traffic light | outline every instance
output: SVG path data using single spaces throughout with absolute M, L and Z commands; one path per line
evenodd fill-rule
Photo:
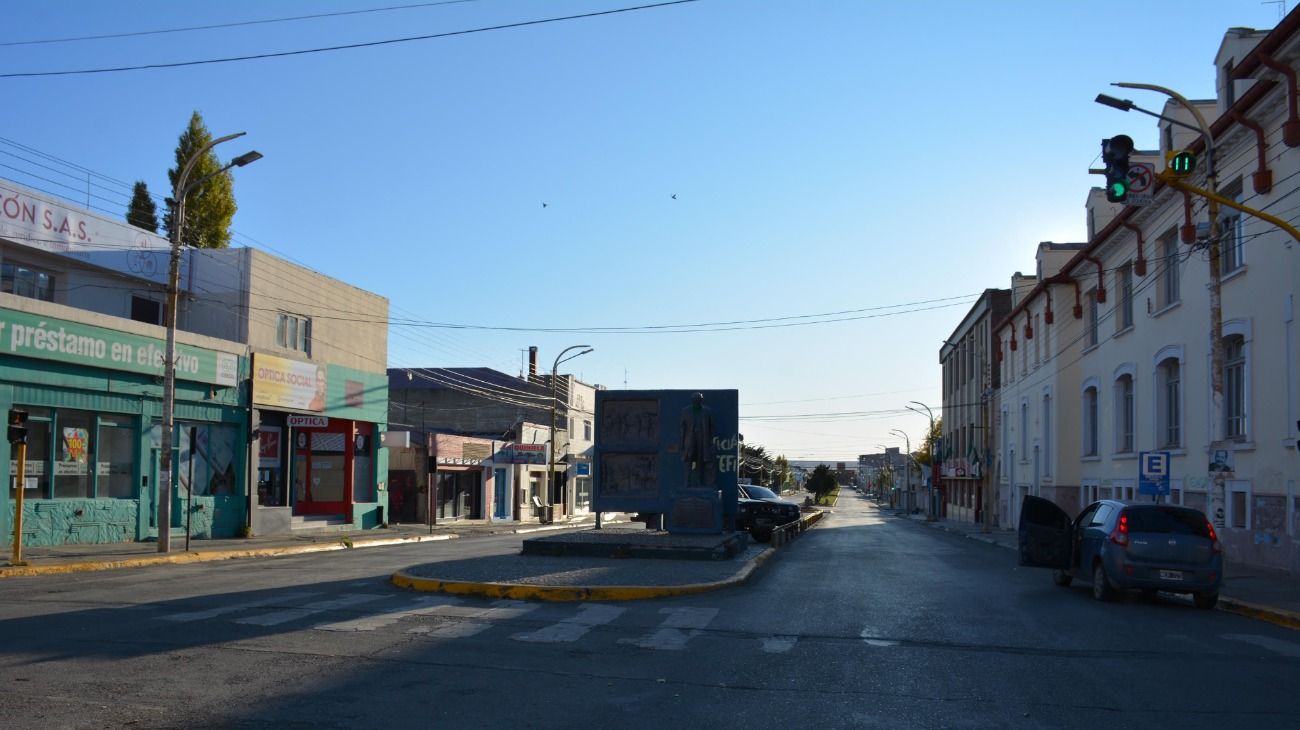
M 26 443 L 28 433 L 27 428 L 28 412 L 17 409 L 10 409 L 8 412 L 8 440 L 10 444 Z
M 1129 178 L 1129 172 L 1130 168 L 1129 157 L 1134 148 L 1133 140 L 1127 135 L 1118 135 L 1102 142 L 1102 159 L 1105 164 L 1106 188 L 1106 196 L 1108 201 L 1114 203 L 1124 203 L 1127 199 L 1130 185 Z
M 1195 153 L 1187 150 L 1172 150 L 1166 153 L 1166 169 L 1175 176 L 1182 177 L 1188 176 L 1195 172 L 1197 161 Z

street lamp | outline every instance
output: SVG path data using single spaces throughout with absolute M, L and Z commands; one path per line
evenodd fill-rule
M 901 436 L 905 439 L 907 454 L 903 461 L 903 465 L 905 470 L 905 494 L 909 495 L 907 498 L 909 502 L 911 501 L 910 478 L 910 466 L 907 461 L 911 458 L 910 439 L 906 433 L 897 429 L 891 429 L 890 433 Z
M 173 188 L 175 207 L 170 234 L 170 262 L 167 292 L 165 360 L 161 448 L 157 489 L 158 499 L 157 509 L 158 553 L 170 552 L 172 450 L 175 415 L 175 397 L 176 327 L 182 233 L 185 217 L 185 200 L 189 193 L 202 183 L 235 167 L 241 167 L 262 158 L 261 152 L 251 151 L 239 156 L 220 169 L 190 182 L 187 179 L 195 164 L 216 145 L 244 136 L 246 132 L 239 132 L 212 140 L 191 155 L 182 168 Z
M 911 404 L 918 405 L 925 409 L 929 422 L 929 429 L 926 434 L 929 441 L 929 461 L 931 473 L 927 510 L 930 520 L 937 519 L 936 510 L 934 503 L 934 492 L 938 468 L 935 458 L 934 450 L 935 446 L 934 423 L 933 413 L 927 405 L 918 401 L 911 401 L 905 407 L 913 412 L 920 413 Z
M 589 345 L 575 345 L 562 350 L 554 361 L 551 375 L 552 395 L 550 434 L 549 438 L 550 448 L 550 454 L 548 460 L 548 468 L 547 491 L 545 504 L 552 508 L 551 497 L 555 482 L 555 462 L 556 452 L 555 437 L 558 399 L 557 388 L 557 378 L 558 364 L 576 358 L 594 351 Z M 586 349 L 567 358 L 563 358 L 566 353 L 581 348 Z

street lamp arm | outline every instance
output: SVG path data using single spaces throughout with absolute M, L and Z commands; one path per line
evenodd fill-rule
M 180 198 L 189 193 L 190 187 L 185 184 L 195 164 L 209 151 L 219 144 L 244 136 L 247 132 L 238 132 L 212 140 L 197 151 L 189 158 L 177 179 L 176 188 L 181 191 Z

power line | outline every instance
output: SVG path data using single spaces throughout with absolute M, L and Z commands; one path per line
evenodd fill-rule
M 144 70 L 174 68 L 296 56 L 430 40 L 487 32 L 626 13 L 694 2 L 699 0 L 668 0 L 663 2 L 574 15 L 548 18 L 425 35 L 298 50 L 190 61 L 58 71 L 24 72 L 0 74 L 0 78 L 25 78 L 96 74 Z
M 432 2 L 306 15 L 175 28 L 143 31 L 46 39 L 0 42 L 0 47 L 66 43 L 83 41 L 113 39 L 177 33 L 298 21 L 305 20 L 375 13 L 473 2 L 477 0 L 443 0 L 439 2 Z

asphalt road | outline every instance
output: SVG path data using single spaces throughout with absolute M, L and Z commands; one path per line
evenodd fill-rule
M 335 553 L 0 581 L 0 728 L 185 728 L 730 727 L 1207 727 L 1299 727 L 1300 633 L 1167 598 L 1097 604 L 1084 585 L 1060 590 L 1045 571 L 1016 568 L 1013 552 L 882 515 L 848 491 L 834 514 L 767 564 L 749 586 L 676 599 L 608 604 L 525 603 L 407 593 L 386 583 L 391 571 L 440 556 L 459 558 L 516 551 L 520 537 L 502 536 Z

